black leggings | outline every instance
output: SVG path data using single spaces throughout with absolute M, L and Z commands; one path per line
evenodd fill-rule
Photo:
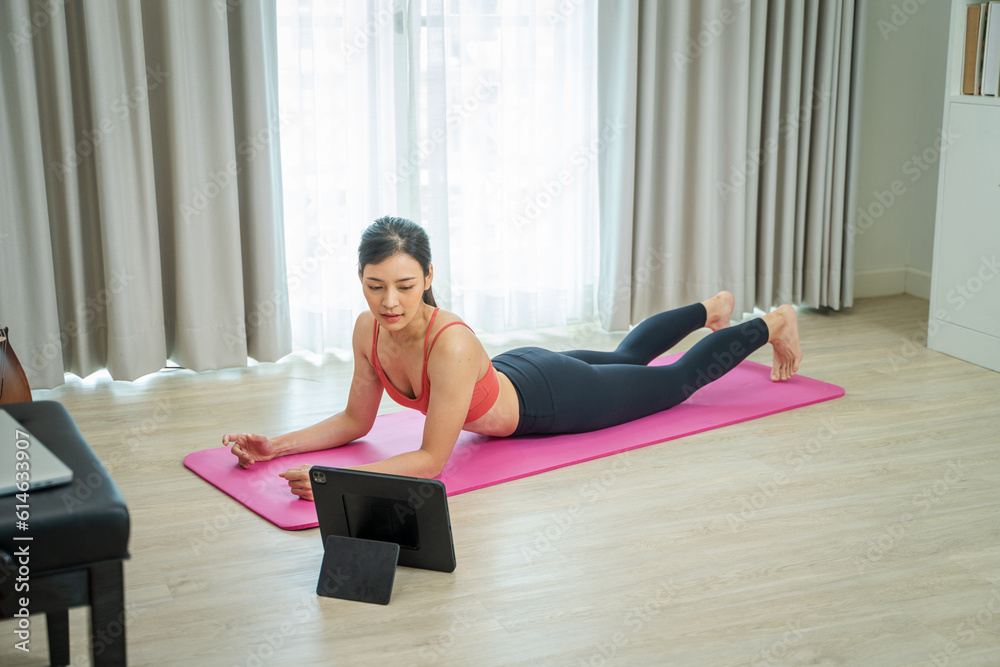
M 510 379 L 518 394 L 520 406 L 519 424 L 513 435 L 583 432 L 605 428 L 653 414 L 679 404 L 703 386 L 721 377 L 766 343 L 769 336 L 766 324 L 759 318 L 711 333 L 672 364 L 648 367 L 649 362 L 668 350 L 690 333 L 706 325 L 707 312 L 703 304 L 697 303 L 650 317 L 631 330 L 613 352 L 579 350 L 555 352 L 535 347 L 516 348 L 493 358 L 493 366 Z

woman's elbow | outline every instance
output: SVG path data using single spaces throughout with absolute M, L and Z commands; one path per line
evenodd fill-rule
M 374 425 L 375 421 L 374 417 L 368 418 L 356 416 L 345 410 L 344 415 L 348 419 L 349 426 L 348 430 L 349 436 L 348 443 L 364 437 L 370 432 Z
M 447 464 L 448 460 L 437 457 L 428 452 L 421 464 L 419 477 L 431 479 L 439 477 L 443 472 Z
M 424 474 L 419 476 L 429 479 L 434 479 L 440 476 L 443 472 L 445 468 L 445 464 L 439 464 L 435 463 L 428 466 L 424 469 Z

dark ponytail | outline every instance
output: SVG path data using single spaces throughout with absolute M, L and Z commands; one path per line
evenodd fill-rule
M 423 228 L 408 219 L 398 217 L 384 216 L 374 221 L 362 234 L 358 252 L 359 274 L 363 273 L 364 267 L 369 264 L 378 264 L 400 253 L 410 256 L 417 261 L 423 271 L 425 278 L 429 275 L 431 260 L 430 244 L 428 236 Z M 423 302 L 433 307 L 437 307 L 431 287 L 423 292 Z

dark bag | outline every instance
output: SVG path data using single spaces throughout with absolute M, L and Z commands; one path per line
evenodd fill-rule
M 31 390 L 25 373 L 9 341 L 8 327 L 0 328 L 0 404 L 32 401 Z

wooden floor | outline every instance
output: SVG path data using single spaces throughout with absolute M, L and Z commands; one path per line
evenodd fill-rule
M 131 509 L 132 533 L 126 572 L 129 657 L 132 665 L 698 665 L 1000 665 L 1000 375 L 925 348 L 927 301 L 905 296 L 860 301 L 847 312 L 802 311 L 803 374 L 846 387 L 846 397 L 457 496 L 449 501 L 459 567 L 452 575 L 400 567 L 388 607 L 315 597 L 322 548 L 317 530 L 285 532 L 257 517 L 186 470 L 180 460 L 190 451 L 216 446 L 224 432 L 243 430 L 275 434 L 310 424 L 341 408 L 347 395 L 351 364 L 332 360 L 321 367 L 299 358 L 242 369 L 203 373 L 168 370 L 132 383 L 80 379 L 54 390 L 34 392 L 35 399 L 64 402 L 114 477 Z M 15 650 L 11 622 L 0 649 L 0 665 L 47 665 L 44 624 L 37 618 L 29 656 Z M 542 335 L 543 346 L 612 348 L 620 336 L 591 331 L 568 340 Z M 73 665 L 89 665 L 86 609 L 71 612 Z M 752 358 L 769 364 L 766 348 Z

